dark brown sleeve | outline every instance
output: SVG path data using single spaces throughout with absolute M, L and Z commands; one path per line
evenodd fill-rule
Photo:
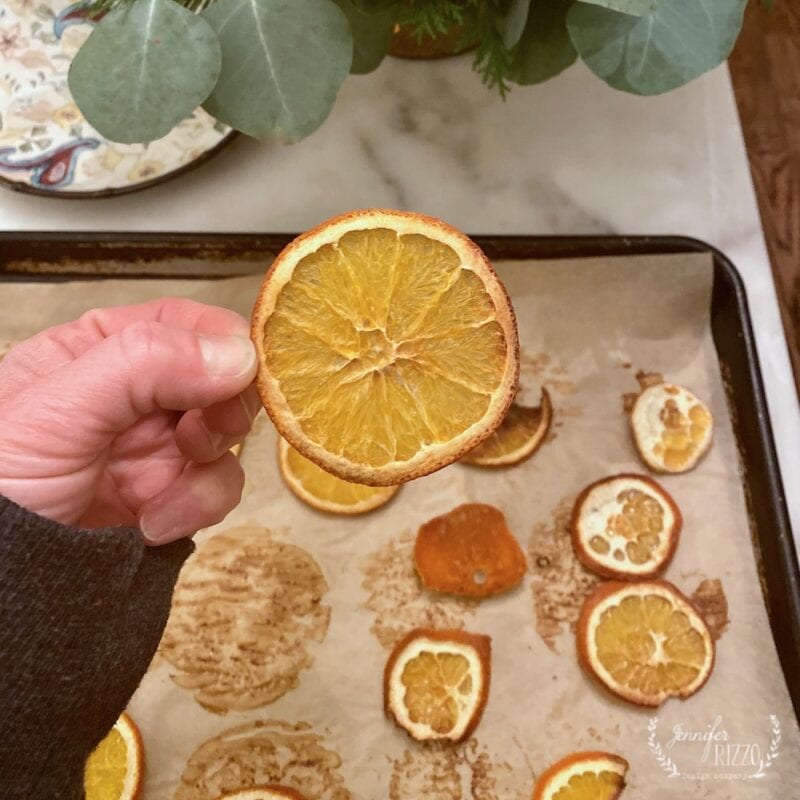
M 136 689 L 155 652 L 168 616 L 172 593 L 179 571 L 194 547 L 188 539 L 157 548 L 146 547 L 139 531 L 133 528 L 110 528 L 92 531 L 79 530 L 41 518 L 0 496 L 0 797 L 4 800 L 71 800 L 83 797 L 82 775 L 85 758 L 110 729 Z

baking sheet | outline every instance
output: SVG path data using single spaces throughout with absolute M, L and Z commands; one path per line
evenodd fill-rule
M 456 464 L 404 487 L 388 507 L 359 519 L 329 518 L 303 506 L 283 485 L 275 467 L 275 430 L 263 420 L 245 444 L 242 459 L 248 478 L 243 502 L 223 524 L 198 536 L 198 552 L 184 571 L 162 649 L 131 705 L 148 750 L 146 798 L 214 798 L 222 788 L 281 780 L 315 798 L 529 798 L 535 775 L 570 750 L 608 749 L 630 761 L 628 797 L 784 798 L 800 791 L 800 740 L 759 590 L 735 445 L 708 319 L 712 269 L 709 255 L 683 255 L 502 263 L 497 266 L 517 310 L 522 348 L 522 402 L 534 404 L 542 382 L 550 388 L 557 413 L 550 439 L 529 462 L 508 470 L 487 472 Z M 680 505 L 685 517 L 683 537 L 666 577 L 690 595 L 702 582 L 720 630 L 716 667 L 706 688 L 686 702 L 670 700 L 659 711 L 639 710 L 611 698 L 584 676 L 576 662 L 571 628 L 583 597 L 595 581 L 573 558 L 566 527 L 571 501 L 585 484 L 612 472 L 641 470 L 627 433 L 622 397 L 636 390 L 639 369 L 688 385 L 708 402 L 717 420 L 713 450 L 693 473 L 660 479 Z M 418 746 L 383 717 L 380 680 L 388 649 L 401 633 L 419 624 L 462 627 L 493 636 L 493 680 L 486 713 L 472 740 L 460 748 Z M 465 501 L 491 502 L 502 509 L 528 556 L 529 571 L 522 588 L 479 605 L 430 596 L 418 587 L 411 565 L 411 547 L 418 524 Z M 35 328 L 69 319 L 91 306 L 176 294 L 224 304 L 248 315 L 258 278 L 222 282 L 152 281 L 2 287 L 3 307 L 25 310 L 24 320 L 4 314 L 0 341 L 22 338 Z M 674 742 L 676 728 L 695 740 Z M 720 580 L 727 608 L 714 582 Z

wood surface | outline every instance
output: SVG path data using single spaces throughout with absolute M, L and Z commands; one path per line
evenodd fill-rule
M 732 79 L 778 295 L 796 383 L 800 390 L 800 0 L 775 0 L 771 10 L 765 9 L 759 0 L 750 0 L 746 14 L 744 28 L 729 62 Z

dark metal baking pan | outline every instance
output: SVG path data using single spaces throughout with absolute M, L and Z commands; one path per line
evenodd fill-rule
M 744 286 L 733 264 L 718 250 L 700 241 L 681 237 L 583 237 L 475 236 L 477 242 L 492 260 L 563 258 L 693 252 L 708 252 L 713 256 L 714 272 L 711 306 L 712 333 L 723 374 L 741 460 L 742 475 L 748 506 L 753 544 L 772 631 L 796 714 L 800 719 L 800 571 L 787 511 Z M 0 232 L 0 281 L 70 280 L 103 277 L 130 278 L 220 278 L 265 270 L 269 260 L 293 238 L 293 234 L 96 233 Z

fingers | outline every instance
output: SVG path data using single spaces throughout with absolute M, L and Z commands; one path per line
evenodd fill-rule
M 26 418 L 55 428 L 61 426 L 61 439 L 66 429 L 80 436 L 85 450 L 105 446 L 114 435 L 127 429 L 143 416 L 158 410 L 184 410 L 207 407 L 235 397 L 252 383 L 256 372 L 256 353 L 249 337 L 200 334 L 154 322 L 139 322 L 129 325 L 92 348 L 76 359 L 38 380 L 31 390 L 14 399 L 28 404 Z
M 220 459 L 208 464 L 190 464 L 169 487 L 145 503 L 140 512 L 139 526 L 149 544 L 165 544 L 182 537 L 192 535 L 201 529 L 220 522 L 239 503 L 244 485 L 244 474 L 236 458 L 227 451 Z
M 249 336 L 249 323 L 238 314 L 227 309 L 208 305 L 184 298 L 163 298 L 140 304 L 90 310 L 75 321 L 51 327 L 16 345 L 3 362 L 3 378 L 0 384 L 0 402 L 14 395 L 31 382 L 74 360 L 104 340 L 121 332 L 124 328 L 139 322 L 158 322 L 166 326 L 204 334 Z
M 183 415 L 177 426 L 175 435 L 178 447 L 187 459 L 200 463 L 206 463 L 215 460 L 249 433 L 253 420 L 261 407 L 261 403 L 255 388 L 252 384 L 242 393 L 233 398 L 213 405 L 201 410 L 192 410 Z

